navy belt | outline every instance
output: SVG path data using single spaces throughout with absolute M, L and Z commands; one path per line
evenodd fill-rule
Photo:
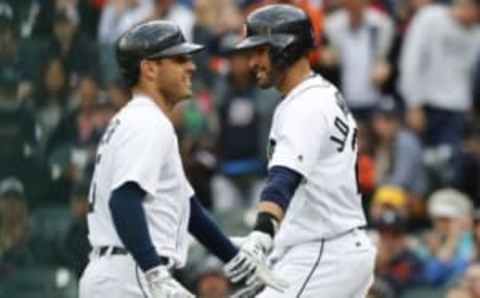
M 129 254 L 128 250 L 122 247 L 113 246 L 102 246 L 98 247 L 98 256 L 101 257 L 108 255 L 127 255 Z M 169 264 L 169 260 L 167 257 L 161 256 L 160 257 L 160 264 L 163 265 L 167 265 Z
M 98 254 L 101 258 L 102 257 L 108 254 L 109 255 L 127 255 L 129 251 L 124 248 L 120 247 L 113 246 L 115 247 L 109 246 L 102 246 L 98 248 Z

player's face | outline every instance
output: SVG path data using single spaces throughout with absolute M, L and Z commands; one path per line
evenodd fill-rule
M 272 65 L 270 59 L 269 50 L 268 46 L 260 46 L 248 51 L 248 64 L 251 70 L 254 74 L 255 79 L 257 84 L 260 88 L 269 88 L 273 86 L 274 82 L 274 78 L 272 69 Z
M 159 62 L 155 77 L 157 87 L 162 94 L 171 102 L 176 103 L 192 96 L 192 86 L 191 79 L 196 67 L 189 55 L 174 56 L 176 57 L 162 59 L 157 62 Z

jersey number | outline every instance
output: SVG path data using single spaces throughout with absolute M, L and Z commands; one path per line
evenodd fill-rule
M 347 123 L 345 123 L 340 117 L 336 117 L 334 121 L 334 125 L 337 129 L 341 135 L 334 136 L 330 136 L 330 140 L 334 142 L 337 146 L 337 152 L 342 153 L 345 149 L 350 131 L 351 130 Z M 356 183 L 357 193 L 360 193 L 359 172 L 358 159 L 358 155 L 354 167 Z M 351 150 L 355 150 L 357 143 L 357 137 L 358 139 L 357 132 L 358 132 L 357 128 L 353 128 L 353 135 L 351 143 Z

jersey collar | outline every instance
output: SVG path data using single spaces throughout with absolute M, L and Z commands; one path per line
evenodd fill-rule
M 321 78 L 321 76 L 317 74 L 312 72 L 311 74 L 304 79 L 301 83 L 296 86 L 283 98 L 285 101 L 289 101 L 291 99 L 296 97 L 296 95 L 300 93 L 305 89 L 314 84 L 318 83 L 317 79 Z
M 132 99 L 130 103 L 132 105 L 147 105 L 154 106 L 158 108 L 156 104 L 152 98 L 144 94 L 140 93 L 134 93 Z

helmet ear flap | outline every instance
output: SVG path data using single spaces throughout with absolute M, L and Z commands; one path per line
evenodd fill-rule
M 302 44 L 298 42 L 296 37 L 289 42 L 282 46 L 270 46 L 271 59 L 272 63 L 276 66 L 280 68 L 284 68 L 290 65 L 302 56 L 305 51 L 301 46 Z

